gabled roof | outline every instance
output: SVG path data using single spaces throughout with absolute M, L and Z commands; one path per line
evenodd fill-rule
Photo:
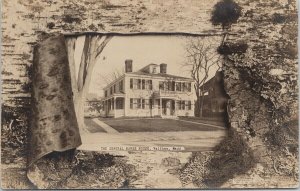
M 193 82 L 193 79 L 179 76 L 169 74 L 161 73 L 148 73 L 140 71 L 136 71 L 138 72 L 134 72 L 126 73 L 127 74 L 140 75 L 144 76 L 159 77 L 170 78 L 174 80 L 192 80 Z

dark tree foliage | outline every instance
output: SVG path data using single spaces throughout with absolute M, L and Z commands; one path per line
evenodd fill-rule
M 217 25 L 221 24 L 223 30 L 230 27 L 232 23 L 236 23 L 238 19 L 241 15 L 241 11 L 242 9 L 237 3 L 232 0 L 222 0 L 216 4 L 215 5 L 213 10 L 212 13 L 211 21 L 213 25 Z
M 49 22 L 51 23 L 47 23 L 47 26 L 49 29 L 53 29 L 55 27 L 55 23 L 53 22 Z
M 219 46 L 217 50 L 219 54 L 223 55 L 238 54 L 242 54 L 246 52 L 248 48 L 248 44 L 244 42 L 239 42 L 237 43 L 225 43 L 220 46 Z

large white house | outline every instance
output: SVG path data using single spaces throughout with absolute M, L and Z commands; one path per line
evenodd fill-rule
M 156 117 L 156 116 L 168 118 L 180 116 L 194 116 L 194 96 L 193 79 L 167 74 L 167 64 L 150 64 L 135 72 L 132 71 L 132 60 L 125 60 L 125 74 L 115 80 L 104 88 L 103 110 L 102 115 L 105 117 L 124 117 L 122 116 L 131 117 Z

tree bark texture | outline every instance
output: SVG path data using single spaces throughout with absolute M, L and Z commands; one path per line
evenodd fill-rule
M 28 176 L 32 182 L 36 182 L 36 178 L 40 176 L 35 174 L 33 169 L 37 168 L 35 161 L 42 160 L 42 157 L 55 151 L 63 152 L 78 147 L 81 143 L 78 125 L 76 118 L 72 94 L 70 71 L 68 61 L 68 56 L 66 50 L 64 35 L 58 35 L 49 38 L 38 44 L 35 49 L 34 54 L 33 70 L 34 72 L 32 88 L 33 86 L 32 100 L 33 98 L 32 111 L 32 124 L 30 129 L 30 142 L 29 147 L 30 151 L 28 155 L 28 161 L 29 165 Z

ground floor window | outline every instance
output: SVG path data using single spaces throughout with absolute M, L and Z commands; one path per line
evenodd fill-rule
M 146 99 L 134 98 L 130 98 L 130 109 L 151 109 L 152 107 L 152 99 Z
M 191 101 L 187 100 L 179 100 L 181 101 L 177 101 L 177 106 L 178 110 L 191 110 L 192 109 L 192 105 Z
M 122 98 L 117 98 L 116 101 L 116 109 L 124 109 L 124 99 Z
M 191 110 L 191 101 L 187 101 L 187 109 L 190 110 Z

